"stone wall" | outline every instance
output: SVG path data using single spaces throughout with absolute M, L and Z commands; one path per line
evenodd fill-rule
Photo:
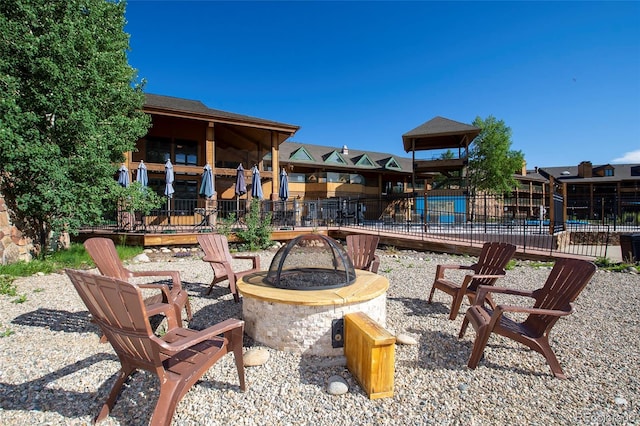
M 23 237 L 22 232 L 17 229 L 10 221 L 9 212 L 3 197 L 0 196 L 0 264 L 4 265 L 24 261 L 29 262 L 32 257 L 33 244 L 30 239 Z

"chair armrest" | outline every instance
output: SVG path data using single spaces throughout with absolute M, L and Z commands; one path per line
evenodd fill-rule
M 167 284 L 162 284 L 148 283 L 146 284 L 136 284 L 139 288 L 158 289 L 163 293 L 163 297 L 162 299 L 164 303 L 168 303 L 170 299 L 170 290 Z
M 174 305 L 169 303 L 156 303 L 149 305 L 145 305 L 145 309 L 148 317 L 154 316 L 155 315 L 162 314 L 166 317 L 168 325 L 170 329 L 182 326 L 178 322 Z
M 534 314 L 556 316 L 567 316 L 573 312 L 573 308 L 571 305 L 569 311 L 563 310 L 554 310 L 528 307 L 509 305 L 499 305 L 496 307 L 496 311 L 499 310 L 502 312 L 525 313 Z
M 133 277 L 171 277 L 172 283 L 173 286 L 179 289 L 182 289 L 180 275 L 179 271 L 131 271 Z
M 452 264 L 443 264 L 441 265 L 437 265 L 436 270 L 436 279 L 440 279 L 444 278 L 445 271 L 448 270 L 458 270 L 462 269 L 467 270 L 472 269 L 471 266 L 460 265 Z
M 475 305 L 483 305 L 486 297 L 488 293 L 496 293 L 514 295 L 528 297 L 533 297 L 533 291 L 523 290 L 509 288 L 490 286 L 486 286 L 482 285 L 478 287 L 476 292 Z
M 260 257 L 256 255 L 232 255 L 232 259 L 237 259 L 252 260 L 254 269 L 259 269 L 260 267 Z
M 231 318 L 215 325 L 194 333 L 186 337 L 171 343 L 169 343 L 159 338 L 159 344 L 165 351 L 176 353 L 181 351 L 201 342 L 220 335 L 226 332 L 239 328 L 243 328 L 244 324 L 244 321 Z

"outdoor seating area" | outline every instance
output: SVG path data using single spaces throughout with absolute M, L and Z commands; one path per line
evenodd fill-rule
M 483 350 L 485 355 L 473 370 L 467 367 L 475 335 L 458 337 L 464 319 L 448 320 L 451 297 L 436 291 L 431 304 L 426 301 L 426 279 L 435 277 L 438 266 L 467 264 L 456 256 L 406 252 L 394 255 L 378 250 L 379 272 L 388 282 L 385 329 L 397 337 L 393 396 L 372 402 L 355 377 L 345 371 L 345 360 L 285 352 L 268 348 L 269 358 L 264 365 L 246 368 L 247 392 L 234 357 L 222 356 L 203 373 L 197 385 L 189 384 L 180 393 L 174 416 L 176 423 L 197 422 L 214 410 L 217 417 L 212 424 L 229 424 L 240 411 L 245 422 L 260 422 L 273 415 L 290 424 L 319 419 L 325 422 L 367 422 L 367 412 L 377 411 L 380 421 L 391 421 L 401 414 L 409 422 L 499 422 L 509 420 L 515 410 L 526 414 L 530 420 L 548 423 L 561 422 L 557 408 L 539 407 L 532 411 L 526 395 L 535 395 L 572 409 L 562 411 L 562 421 L 580 422 L 599 409 L 604 423 L 625 423 L 639 420 L 631 405 L 640 396 L 629 383 L 627 363 L 637 361 L 637 353 L 629 343 L 639 330 L 626 311 L 636 312 L 639 288 L 637 275 L 596 273 L 586 268 L 580 279 L 583 290 L 573 315 L 554 324 L 549 343 L 569 380 L 558 381 L 549 372 L 545 358 L 533 351 L 522 350 L 521 343 L 489 337 Z M 43 422 L 54 423 L 108 414 L 107 420 L 135 424 L 147 424 L 155 415 L 156 405 L 164 391 L 155 385 L 154 374 L 165 374 L 153 366 L 153 374 L 133 375 L 121 391 L 113 376 L 121 367 L 110 346 L 98 343 L 103 329 L 114 334 L 115 326 L 90 321 L 87 308 L 65 275 L 54 274 L 25 278 L 17 282 L 21 292 L 29 294 L 27 303 L 14 304 L 5 296 L 0 297 L 0 323 L 15 330 L 17 335 L 4 337 L 0 364 L 3 398 L 0 419 L 5 424 L 37 410 Z M 148 271 L 178 271 L 183 291 L 188 292 L 193 315 L 187 326 L 192 330 L 204 330 L 232 318 L 242 319 L 242 303 L 235 303 L 233 294 L 217 285 L 210 293 L 211 267 L 200 256 L 126 266 L 136 275 L 128 279 L 136 283 L 149 282 Z M 524 264 L 506 272 L 499 285 L 533 293 L 544 281 L 563 282 L 555 271 Z M 341 399 L 326 392 L 327 379 L 339 374 L 350 388 Z M 159 329 L 167 346 L 178 345 L 171 336 L 183 335 L 176 320 Z M 46 365 L 37 363 L 18 374 L 10 365 L 26 356 L 34 360 L 47 359 Z M 510 393 L 495 401 L 485 383 L 509 387 Z M 264 348 L 260 342 L 244 335 L 243 352 Z M 274 251 L 259 251 L 260 265 L 270 265 Z M 497 306 L 516 304 L 511 295 L 496 295 Z M 99 281 L 94 272 L 76 274 L 76 281 Z M 105 285 L 131 289 L 116 279 L 104 279 Z M 231 259 L 232 270 L 245 268 L 245 259 Z M 612 294 L 626 294 L 631 303 L 620 305 Z M 142 294 L 135 290 L 131 295 L 139 311 Z M 616 332 L 608 331 L 611 315 L 622 320 L 615 324 Z M 462 277 L 469 271 L 451 270 L 452 281 Z M 177 315 L 177 310 L 165 303 L 167 319 Z M 476 295 L 476 306 L 462 302 L 461 311 L 481 305 Z M 450 395 L 453 406 L 444 405 L 443 393 Z M 318 413 L 316 408 L 329 405 L 337 408 Z M 28 393 L 39 398 L 22 400 L 19 395 Z M 490 416 L 476 410 L 481 402 Z M 405 343 L 408 335 L 416 344 Z M 567 313 L 566 304 L 559 308 Z

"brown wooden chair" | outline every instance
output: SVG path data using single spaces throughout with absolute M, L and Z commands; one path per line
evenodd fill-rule
M 160 394 L 150 421 L 150 425 L 170 425 L 177 403 L 212 365 L 229 352 L 233 352 L 241 389 L 245 391 L 245 383 L 242 347 L 244 321 L 229 319 L 200 331 L 177 327 L 170 327 L 164 336 L 158 337 L 152 332 L 141 290 L 135 285 L 121 280 L 80 271 L 66 270 L 74 286 L 96 322 L 108 338 L 120 361 L 121 367 L 109 396 L 93 422 L 97 422 L 106 418 L 113 407 L 126 380 L 136 369 L 144 369 L 158 376 L 160 387 Z M 176 314 L 169 304 L 164 304 L 168 318 Z
M 163 312 L 164 308 L 159 304 L 164 303 L 168 303 L 172 305 L 176 312 L 176 317 L 178 325 L 182 325 L 181 316 L 181 311 L 184 306 L 187 314 L 187 318 L 190 322 L 192 318 L 192 312 L 187 292 L 182 288 L 180 276 L 178 271 L 130 271 L 123 266 L 112 240 L 107 238 L 95 237 L 85 241 L 84 246 L 96 265 L 102 275 L 127 281 L 133 277 L 170 277 L 172 281 L 171 288 L 164 284 L 137 284 L 141 288 L 158 289 L 162 291 L 158 294 L 144 299 L 147 306 L 147 315 L 152 316 Z
M 506 274 L 505 267 L 516 251 L 516 247 L 511 244 L 495 242 L 488 242 L 484 244 L 478 259 L 477 263 L 468 266 L 462 265 L 437 265 L 436 274 L 427 303 L 431 303 L 436 289 L 442 290 L 453 297 L 449 319 L 455 320 L 465 295 L 469 298 L 471 304 L 475 296 L 476 289 L 480 285 L 493 285 L 497 279 L 502 277 Z M 459 270 L 468 270 L 474 272 L 465 276 L 461 284 L 458 284 L 450 280 L 445 278 L 445 271 L 454 269 Z M 494 306 L 491 297 L 486 300 L 492 306 Z
M 225 280 L 229 280 L 229 287 L 236 303 L 239 302 L 239 295 L 236 286 L 236 281 L 247 274 L 260 271 L 260 258 L 256 255 L 231 255 L 229 249 L 227 237 L 220 234 L 202 234 L 197 236 L 198 242 L 205 254 L 203 261 L 209 262 L 213 270 L 214 276 L 207 294 L 210 294 L 215 284 Z M 232 259 L 243 259 L 252 261 L 252 268 L 247 270 L 236 272 L 232 269 Z
M 375 235 L 359 234 L 351 234 L 346 236 L 346 245 L 347 253 L 354 265 L 355 269 L 368 270 L 374 273 L 377 273 L 380 262 L 379 257 L 375 254 L 379 241 L 379 237 Z
M 467 311 L 459 335 L 462 339 L 470 322 L 474 328 L 476 336 L 468 366 L 473 369 L 477 367 L 492 332 L 517 341 L 542 354 L 546 359 L 554 375 L 559 378 L 567 378 L 549 344 L 549 333 L 559 318 L 571 314 L 573 310 L 572 303 L 588 283 L 596 270 L 596 266 L 593 263 L 577 259 L 558 259 L 543 287 L 533 291 L 528 291 L 504 288 L 480 286 L 477 291 L 475 302 Z M 534 299 L 533 307 L 527 307 L 507 305 L 497 305 L 494 310 L 484 306 L 484 299 L 490 293 L 498 293 L 530 297 Z M 510 312 L 529 314 L 524 321 L 518 322 L 504 315 Z

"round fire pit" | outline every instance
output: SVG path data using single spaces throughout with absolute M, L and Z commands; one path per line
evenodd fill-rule
M 266 279 L 271 285 L 278 288 L 298 290 L 313 290 L 342 287 L 352 284 L 355 279 L 355 269 L 351 260 L 342 246 L 335 240 L 327 236 L 318 234 L 309 234 L 296 237 L 287 244 L 281 247 L 272 260 Z
M 357 270 L 352 284 L 336 288 L 310 289 L 303 291 L 273 287 L 267 279 L 267 272 L 259 272 L 245 276 L 237 282 L 237 287 L 243 298 L 243 318 L 245 322 L 245 332 L 255 340 L 277 350 L 320 356 L 338 356 L 343 354 L 343 347 L 333 348 L 332 329 L 334 320 L 342 319 L 345 314 L 355 312 L 363 312 L 384 327 L 386 323 L 386 292 L 390 283 L 385 277 L 366 271 Z

